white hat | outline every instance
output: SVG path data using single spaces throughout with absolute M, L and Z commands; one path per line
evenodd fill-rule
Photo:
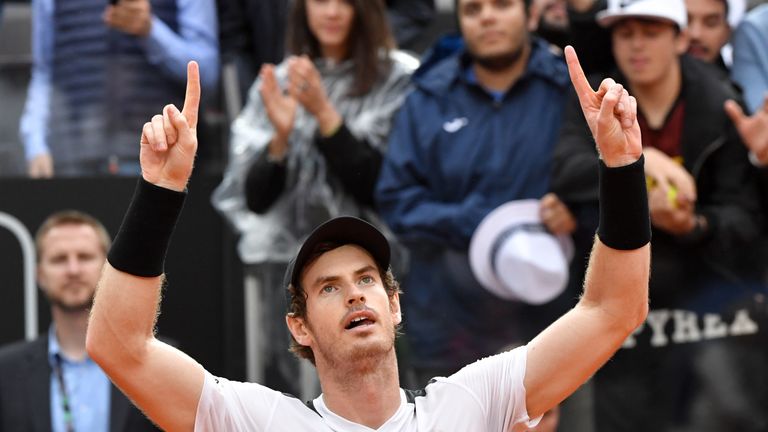
M 735 29 L 742 20 L 746 10 L 746 0 L 727 0 L 728 8 L 728 13 L 727 20 L 731 28 Z
M 687 27 L 687 11 L 683 0 L 608 0 L 608 9 L 598 12 L 597 16 L 597 20 L 600 25 L 604 27 L 609 27 L 616 23 L 619 19 L 635 17 L 638 18 L 657 19 L 670 21 L 675 24 L 681 29 Z
M 469 258 L 472 271 L 476 279 L 490 292 L 505 300 L 516 300 L 531 304 L 542 304 L 550 301 L 563 292 L 568 280 L 569 262 L 573 254 L 573 243 L 569 236 L 555 236 L 546 231 L 539 214 L 540 200 L 519 200 L 504 204 L 487 215 L 475 231 L 470 242 Z

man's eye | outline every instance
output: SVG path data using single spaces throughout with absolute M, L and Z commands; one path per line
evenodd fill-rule
M 364 284 L 370 284 L 374 283 L 374 278 L 370 276 L 364 276 L 361 278 L 361 282 Z
M 328 286 L 325 286 L 320 290 L 324 293 L 332 293 L 336 289 L 335 287 L 331 285 L 326 285 Z

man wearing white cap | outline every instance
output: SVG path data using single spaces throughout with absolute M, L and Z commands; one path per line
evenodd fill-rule
M 713 312 L 721 322 L 731 322 L 736 315 L 724 305 L 737 300 L 733 284 L 739 274 L 732 271 L 749 241 L 758 235 L 760 216 L 757 196 L 746 151 L 734 126 L 722 108 L 726 100 L 739 97 L 725 84 L 716 69 L 687 55 L 687 15 L 683 0 L 608 1 L 608 9 L 597 14 L 597 23 L 609 29 L 617 68 L 593 79 L 594 83 L 607 76 L 626 83 L 637 100 L 649 186 L 649 200 L 654 236 L 650 319 L 595 378 L 596 422 L 599 431 L 667 431 L 687 425 L 693 418 L 725 420 L 724 406 L 706 386 L 708 375 L 695 369 L 696 350 L 704 348 L 705 323 Z M 597 203 L 598 178 L 590 173 L 598 161 L 577 103 L 573 97 L 554 158 L 553 190 L 579 215 Z M 711 404 L 710 409 L 698 414 L 696 401 Z M 582 217 L 580 226 L 595 224 Z M 731 343 L 723 334 L 723 343 Z M 699 332 L 690 339 L 691 331 Z

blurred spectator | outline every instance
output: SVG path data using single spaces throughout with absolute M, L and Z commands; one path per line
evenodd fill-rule
M 530 7 L 531 27 L 531 31 L 533 31 L 539 36 L 550 43 L 557 46 L 562 49 L 569 43 L 570 29 L 566 0 L 533 0 Z
M 417 63 L 414 58 L 393 50 L 394 42 L 388 28 L 383 0 L 296 0 L 289 16 L 288 50 L 293 55 L 279 65 L 265 65 L 251 89 L 248 103 L 232 126 L 229 163 L 223 180 L 212 197 L 213 204 L 233 225 L 242 236 L 238 248 L 243 263 L 254 265 L 249 271 L 259 282 L 264 298 L 263 332 L 270 342 L 267 362 L 281 369 L 267 376 L 271 387 L 298 394 L 290 384 L 296 382 L 295 361 L 287 350 L 289 333 L 281 318 L 285 309 L 283 277 L 287 262 L 295 253 L 300 241 L 319 223 L 342 214 L 359 216 L 375 222 L 376 218 L 372 210 L 373 192 L 393 114 L 400 106 L 410 83 L 410 76 Z
M 734 315 L 730 302 L 739 292 L 732 288 L 740 276 L 731 271 L 742 247 L 759 234 L 759 212 L 746 153 L 736 131 L 722 109 L 724 101 L 737 96 L 730 86 L 723 86 L 716 68 L 683 55 L 687 49 L 685 5 L 682 0 L 641 0 L 631 2 L 611 1 L 607 10 L 598 15 L 599 23 L 611 29 L 613 52 L 618 69 L 590 79 L 596 89 L 607 75 L 625 84 L 631 94 L 636 97 L 644 147 L 646 174 L 649 180 L 649 200 L 653 230 L 652 267 L 650 287 L 651 309 L 648 320 L 595 377 L 596 420 L 599 431 L 643 431 L 700 430 L 687 428 L 693 414 L 692 400 L 706 395 L 698 385 L 707 380 L 692 374 L 696 349 L 715 337 L 711 326 L 719 322 L 722 328 L 739 316 L 750 322 L 748 315 Z M 580 218 L 578 223 L 595 232 L 598 180 L 592 171 L 599 161 L 575 94 L 567 109 L 562 134 L 555 154 L 553 188 Z M 714 415 L 723 404 L 709 394 L 703 399 L 710 403 L 709 415 Z M 718 339 L 731 335 L 720 332 Z
M 734 34 L 732 41 L 734 48 L 734 62 L 731 73 L 732 78 L 744 91 L 745 102 L 750 113 L 757 113 L 761 107 L 765 109 L 765 98 L 768 93 L 768 4 L 756 8 L 749 13 Z
M 262 64 L 267 63 L 275 64 L 281 61 L 285 53 L 286 20 L 290 1 L 286 0 L 217 0 L 220 29 L 222 64 L 232 63 L 236 66 L 238 85 L 241 96 L 240 100 L 245 100 L 248 90 L 256 78 Z
M 426 31 L 436 16 L 435 0 L 386 0 L 390 24 L 398 47 L 406 50 L 418 52 L 420 39 L 423 38 Z
M 688 34 L 690 39 L 688 51 L 692 56 L 704 61 L 717 64 L 724 69 L 728 68 L 732 61 L 731 49 L 728 44 L 733 29 L 737 27 L 743 16 L 746 6 L 746 0 L 685 0 L 687 12 Z
M 216 13 L 213 0 L 120 0 L 107 5 L 100 0 L 33 0 L 33 68 L 26 106 L 21 121 L 21 134 L 31 177 L 106 175 L 136 175 L 140 173 L 136 149 L 137 141 L 136 132 L 151 115 L 161 111 L 167 101 L 180 101 L 183 96 L 187 61 L 194 60 L 199 62 L 203 84 L 207 90 L 216 88 L 219 72 Z
M 459 23 L 466 47 L 440 61 L 424 60 L 431 68 L 418 70 L 415 80 L 416 89 L 408 98 L 397 118 L 377 188 L 377 203 L 384 219 L 410 250 L 411 269 L 404 282 L 409 294 L 403 297 L 411 359 L 416 375 L 416 386 L 423 386 L 433 376 L 448 376 L 466 364 L 499 351 L 504 346 L 527 340 L 530 323 L 540 318 L 534 313 L 524 316 L 524 303 L 502 300 L 488 292 L 473 278 L 468 261 L 468 249 L 471 236 L 485 216 L 503 203 L 526 198 L 542 198 L 549 190 L 550 161 L 561 120 L 562 107 L 569 81 L 563 59 L 551 52 L 546 42 L 530 34 L 527 28 L 529 3 L 523 1 L 459 0 L 457 11 Z M 553 195 L 541 215 L 548 227 L 557 233 L 572 229 L 567 211 Z M 558 309 L 550 319 L 563 312 Z
M 50 303 L 52 323 L 48 331 L 36 340 L 9 345 L 0 350 L 0 431 L 87 431 L 92 432 L 145 431 L 156 430 L 138 409 L 111 383 L 106 375 L 86 353 L 85 342 L 89 314 L 97 284 L 110 242 L 109 236 L 102 224 L 90 216 L 76 211 L 62 211 L 49 216 L 39 229 L 36 238 L 38 284 Z
M 764 214 L 768 214 L 768 5 L 762 5 L 749 12 L 731 39 L 734 49 L 734 61 L 731 71 L 732 79 L 742 88 L 749 116 L 745 114 L 740 105 L 735 101 L 726 102 L 726 111 L 734 122 L 750 152 L 750 159 L 758 169 L 758 176 L 760 183 Z M 756 275 L 763 283 L 768 284 L 768 269 L 765 265 L 768 260 L 768 222 L 766 222 L 761 244 L 755 247 L 754 259 L 750 266 L 757 271 Z

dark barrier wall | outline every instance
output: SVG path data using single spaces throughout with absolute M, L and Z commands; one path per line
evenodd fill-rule
M 244 379 L 243 313 L 242 279 L 234 247 L 234 239 L 222 220 L 209 204 L 209 196 L 220 179 L 200 176 L 191 182 L 186 204 L 172 241 L 166 263 L 167 286 L 164 292 L 161 315 L 158 324 L 159 334 L 175 341 L 179 347 L 201 363 L 211 372 L 236 379 Z M 96 179 L 61 179 L 49 180 L 3 179 L 0 183 L 0 211 L 19 219 L 33 236 L 42 221 L 52 212 L 64 209 L 78 209 L 91 214 L 103 222 L 113 237 L 116 233 L 137 181 L 131 178 L 100 178 Z M 10 231 L 0 227 L 0 345 L 24 338 L 23 259 L 19 243 Z M 39 290 L 39 331 L 46 331 L 50 323 L 49 306 Z

